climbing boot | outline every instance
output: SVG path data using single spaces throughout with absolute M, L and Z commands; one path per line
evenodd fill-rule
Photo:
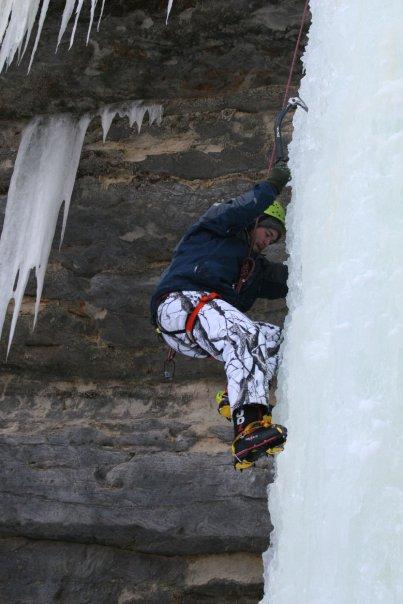
M 242 470 L 252 467 L 257 459 L 264 455 L 275 455 L 283 450 L 287 435 L 287 431 L 285 427 L 277 424 L 273 424 L 271 420 L 271 408 L 261 405 L 246 405 L 235 410 L 233 416 L 235 437 L 232 444 L 232 451 L 235 470 Z
M 229 421 L 231 421 L 232 417 L 227 390 L 222 390 L 217 392 L 215 398 L 218 408 L 218 413 Z

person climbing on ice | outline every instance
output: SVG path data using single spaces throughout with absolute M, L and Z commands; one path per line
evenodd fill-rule
M 280 263 L 269 262 L 261 252 L 285 235 L 285 214 L 282 205 L 275 200 L 291 176 L 286 163 L 280 160 L 269 173 L 267 180 L 255 185 L 253 189 L 225 203 L 214 204 L 199 220 L 188 229 L 175 249 L 171 263 L 162 276 L 151 299 L 152 322 L 158 329 L 167 345 L 176 352 L 196 358 L 212 357 L 224 363 L 227 380 L 227 389 L 219 398 L 219 412 L 234 422 L 233 456 L 235 468 L 241 470 L 252 466 L 254 461 L 262 455 L 276 453 L 282 450 L 287 434 L 285 427 L 272 423 L 269 401 L 269 385 L 278 368 L 278 353 L 281 329 L 269 323 L 253 321 L 244 314 L 258 298 L 277 299 L 287 294 L 287 267 Z

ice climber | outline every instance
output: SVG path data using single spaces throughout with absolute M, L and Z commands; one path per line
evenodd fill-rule
M 244 469 L 251 466 L 259 456 L 279 452 L 286 439 L 286 428 L 271 422 L 271 408 L 269 404 L 269 384 L 277 370 L 280 328 L 269 323 L 253 321 L 244 314 L 258 298 L 274 299 L 284 297 L 287 292 L 287 267 L 280 263 L 269 262 L 262 254 L 266 247 L 278 241 L 285 233 L 285 219 L 283 206 L 275 200 L 291 176 L 286 163 L 279 161 L 269 174 L 267 180 L 255 185 L 253 189 L 225 203 L 214 204 L 199 220 L 188 229 L 175 249 L 171 263 L 162 276 L 152 297 L 151 303 L 152 321 L 159 329 L 165 342 L 175 351 L 191 357 L 202 358 L 212 357 L 224 363 L 227 380 L 227 389 L 218 400 L 220 413 L 233 421 L 234 427 L 233 456 L 235 469 Z

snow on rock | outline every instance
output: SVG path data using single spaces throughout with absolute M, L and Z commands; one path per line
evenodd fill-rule
M 69 115 L 60 115 L 52 117 L 35 117 L 27 126 L 22 137 L 10 185 L 3 229 L 0 240 L 0 338 L 9 303 L 13 300 L 14 306 L 8 344 L 9 352 L 25 290 L 31 270 L 35 270 L 37 289 L 35 309 L 34 326 L 37 318 L 47 264 L 60 210 L 64 202 L 63 221 L 60 244 L 62 243 L 74 184 L 84 139 L 91 117 L 87 115 L 78 120 Z M 140 100 L 123 106 L 107 107 L 101 111 L 103 129 L 105 138 L 115 114 L 129 116 L 130 126 L 136 123 L 139 132 L 146 111 L 151 125 L 155 121 L 160 124 L 162 117 L 162 105 L 143 105 Z
M 268 495 L 273 526 L 272 547 L 266 556 L 266 594 L 263 601 L 279 604 L 403 603 L 403 471 L 402 341 L 403 313 L 403 231 L 402 208 L 403 122 L 403 25 L 401 0 L 391 0 L 382 4 L 356 0 L 311 0 L 312 24 L 304 60 L 306 71 L 299 93 L 309 107 L 309 114 L 296 112 L 294 135 L 290 150 L 293 196 L 287 216 L 290 265 L 288 308 L 282 366 L 279 378 L 279 402 L 274 419 L 288 426 L 288 442 L 277 463 L 277 478 Z

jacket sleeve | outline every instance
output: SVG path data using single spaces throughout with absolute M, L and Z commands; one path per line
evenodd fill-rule
M 273 203 L 278 194 L 276 187 L 267 181 L 257 184 L 254 188 L 226 203 L 217 204 L 211 207 L 200 219 L 198 223 L 200 227 L 208 229 L 222 236 L 230 235 L 246 227 L 254 220 L 263 213 L 265 209 Z
M 288 273 L 288 267 L 284 264 L 275 262 L 271 262 L 265 259 L 262 272 L 258 298 L 272 299 L 283 298 L 287 295 L 288 289 L 287 285 Z

